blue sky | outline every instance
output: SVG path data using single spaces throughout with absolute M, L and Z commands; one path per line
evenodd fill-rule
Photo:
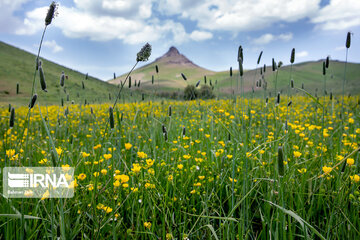
M 147 41 L 152 45 L 153 51 L 149 61 L 152 61 L 166 52 L 170 46 L 175 46 L 193 62 L 205 68 L 217 71 L 226 70 L 231 66 L 236 67 L 237 49 L 240 44 L 244 48 L 244 68 L 249 69 L 254 68 L 260 51 L 264 51 L 261 64 L 271 65 L 271 58 L 288 65 L 292 47 L 296 49 L 296 62 L 322 59 L 329 55 L 332 59 L 345 60 L 345 39 L 348 31 L 353 32 L 348 61 L 360 62 L 360 0 L 216 0 L 68 0 L 58 1 L 58 15 L 48 27 L 41 55 L 60 64 L 105 80 L 111 79 L 114 72 L 119 75 L 128 71 L 135 62 L 136 54 Z M 36 53 L 44 25 L 44 20 L 50 1 L 42 0 L 0 0 L 0 40 L 31 52 Z

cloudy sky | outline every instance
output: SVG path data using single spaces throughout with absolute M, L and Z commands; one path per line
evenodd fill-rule
M 154 47 L 150 61 L 165 53 L 170 46 L 175 46 L 193 62 L 205 68 L 217 71 L 226 70 L 231 66 L 236 67 L 237 47 L 242 44 L 244 50 L 244 67 L 248 69 L 255 67 L 259 51 L 264 50 L 262 63 L 270 65 L 273 57 L 288 64 L 292 47 L 296 49 L 296 62 L 320 59 L 330 55 L 332 59 L 345 60 L 345 42 L 347 31 L 353 32 L 352 43 L 349 53 L 349 61 L 360 62 L 360 0 L 156 0 L 58 0 L 58 15 L 48 27 L 43 45 L 42 56 L 48 59 L 104 80 L 112 78 L 114 72 L 119 75 L 128 71 L 135 62 L 136 54 L 144 43 L 148 42 Z M 51 0 L 0 0 L 0 40 L 34 53 L 36 53 L 44 25 L 44 19 Z

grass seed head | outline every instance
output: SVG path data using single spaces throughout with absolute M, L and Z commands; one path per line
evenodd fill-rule
M 65 77 L 65 75 L 63 71 L 60 77 L 60 86 L 63 87 L 64 87 Z
M 204 83 L 207 84 L 207 79 L 205 75 L 204 78 Z
M 131 88 L 131 76 L 129 76 L 129 88 Z
M 151 81 L 153 85 L 154 83 L 154 75 L 152 75 L 152 80 Z
M 351 32 L 348 32 L 347 35 L 346 44 L 346 48 L 350 48 L 351 42 Z
M 172 115 L 172 109 L 171 104 L 168 109 L 168 116 L 171 117 Z
M 16 94 L 19 94 L 19 83 L 17 83 L 16 88 Z
M 293 90 L 294 86 L 294 81 L 295 80 L 291 79 L 291 87 Z
M 29 109 L 32 109 L 34 106 L 36 102 L 38 95 L 36 94 L 34 94 L 29 104 Z
M 156 72 L 158 75 L 159 71 L 158 65 L 155 65 Z
M 327 56 L 326 61 L 326 68 L 329 68 L 329 58 L 331 57 Z
M 85 89 L 85 85 L 83 81 L 82 82 L 82 89 Z
M 279 105 L 280 103 L 280 92 L 278 92 L 276 101 L 276 105 Z
M 45 78 L 43 69 L 41 65 L 39 67 L 39 71 L 40 81 L 41 87 L 44 92 L 47 92 Z
M 152 48 L 150 44 L 148 43 L 146 43 L 137 54 L 137 58 L 136 61 L 139 62 L 143 62 L 147 61 L 151 54 Z
M 233 74 L 232 70 L 232 67 L 230 67 L 230 76 L 231 78 Z
M 186 76 L 182 73 L 181 74 L 182 78 L 186 81 L 187 80 Z
M 111 107 L 109 107 L 109 118 L 110 128 L 113 129 L 114 127 L 114 119 L 113 108 Z
M 12 128 L 13 128 L 15 119 L 15 110 L 12 106 L 10 113 L 9 127 Z
M 293 48 L 291 54 L 290 63 L 293 64 L 295 60 L 295 48 Z
M 323 74 L 325 77 L 326 73 L 326 64 L 327 63 L 323 62 Z
M 260 63 L 263 52 L 264 51 L 261 51 L 258 58 L 257 63 L 258 65 Z
M 196 84 L 195 88 L 196 87 L 198 87 L 201 81 L 199 80 Z
M 263 69 L 264 75 L 266 71 L 266 64 L 264 64 Z
M 58 5 L 57 3 L 53 1 L 50 5 L 45 19 L 45 25 L 47 26 L 51 24 L 53 18 L 57 15 L 57 11 Z
M 283 150 L 281 146 L 279 146 L 278 149 L 278 172 L 279 176 L 284 176 L 284 161 Z
M 239 62 L 239 68 L 240 76 L 243 76 L 243 66 L 242 62 Z
M 273 57 L 272 60 L 272 71 L 275 71 L 276 69 L 276 63 Z
M 237 59 L 239 63 L 243 63 L 243 49 L 241 45 L 240 45 L 238 49 L 238 59 Z

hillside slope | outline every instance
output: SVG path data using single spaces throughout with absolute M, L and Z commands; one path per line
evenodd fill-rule
M 45 59 L 42 59 L 48 93 L 41 91 L 38 75 L 37 76 L 37 92 L 39 96 L 39 100 L 51 104 L 59 104 L 61 96 L 66 101 L 68 93 L 69 100 L 78 103 L 84 103 L 85 99 L 89 102 L 102 102 L 107 100 L 110 92 L 113 96 L 117 90 L 117 87 L 113 85 L 90 76 L 86 80 L 84 74 L 49 61 Z M 35 62 L 36 56 L 30 53 L 12 46 L 0 41 L 0 104 L 8 103 L 15 104 L 27 104 L 30 98 L 34 72 L 35 68 Z M 65 81 L 66 94 L 61 88 L 59 83 L 62 70 L 69 77 Z M 16 95 L 16 86 L 19 82 L 20 89 L 20 93 Z M 86 88 L 82 90 L 82 80 Z

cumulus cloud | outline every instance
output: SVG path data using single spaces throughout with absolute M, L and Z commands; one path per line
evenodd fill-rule
M 211 39 L 213 36 L 213 34 L 209 32 L 202 31 L 198 31 L 197 30 L 193 31 L 190 35 L 190 38 L 195 41 L 201 41 Z
M 310 54 L 306 51 L 301 51 L 296 53 L 296 57 L 301 58 L 306 57 Z
M 265 45 L 273 41 L 278 40 L 284 41 L 288 41 L 292 39 L 293 35 L 292 33 L 281 34 L 277 36 L 273 35 L 274 34 L 267 33 L 262 35 L 258 38 L 254 39 L 253 42 L 256 45 Z
M 115 39 L 119 39 L 128 44 L 136 44 L 156 41 L 161 39 L 165 39 L 173 44 L 179 44 L 191 40 L 200 41 L 208 39 L 212 37 L 212 33 L 194 30 L 191 34 L 187 33 L 184 27 L 181 23 L 170 20 L 160 20 L 156 18 L 145 20 L 144 18 L 151 15 L 151 6 L 151 2 L 146 1 L 138 6 L 138 9 L 132 17 L 125 17 L 121 14 L 117 15 L 112 15 L 113 10 L 116 9 L 120 12 L 134 8 L 135 4 L 131 1 L 105 1 L 75 0 L 77 7 L 70 8 L 65 6 L 60 6 L 58 17 L 53 21 L 52 25 L 61 29 L 64 35 L 70 38 L 88 38 L 94 41 L 106 41 Z M 44 20 L 48 7 L 37 8 L 27 13 L 22 26 L 15 32 L 22 35 L 26 34 L 31 35 L 41 30 L 44 25 Z
M 360 0 L 331 0 L 329 4 L 322 8 L 315 17 L 313 17 L 311 21 L 316 24 L 318 28 L 325 30 L 347 30 L 351 28 L 351 27 L 360 26 Z
M 277 22 L 293 22 L 307 17 L 311 17 L 315 15 L 319 8 L 320 0 L 279 0 L 275 1 L 261 0 L 244 0 L 240 1 L 236 0 L 222 0 L 224 1 L 208 0 L 195 1 L 189 0 L 161 0 L 159 3 L 159 9 L 164 14 L 171 15 L 178 14 L 183 18 L 192 20 L 196 22 L 200 28 L 207 30 L 216 30 L 236 32 L 263 29 Z
M 55 42 L 57 41 L 53 40 L 51 41 L 44 41 L 43 44 L 44 47 L 51 49 L 52 52 L 54 53 L 61 52 L 63 49 L 64 48 L 60 46 Z
M 0 32 L 3 32 L 14 33 L 19 25 L 21 25 L 22 22 L 20 18 L 14 16 L 13 12 L 19 9 L 20 9 L 23 4 L 29 1 L 30 0 L 1 0 L 0 3 Z

